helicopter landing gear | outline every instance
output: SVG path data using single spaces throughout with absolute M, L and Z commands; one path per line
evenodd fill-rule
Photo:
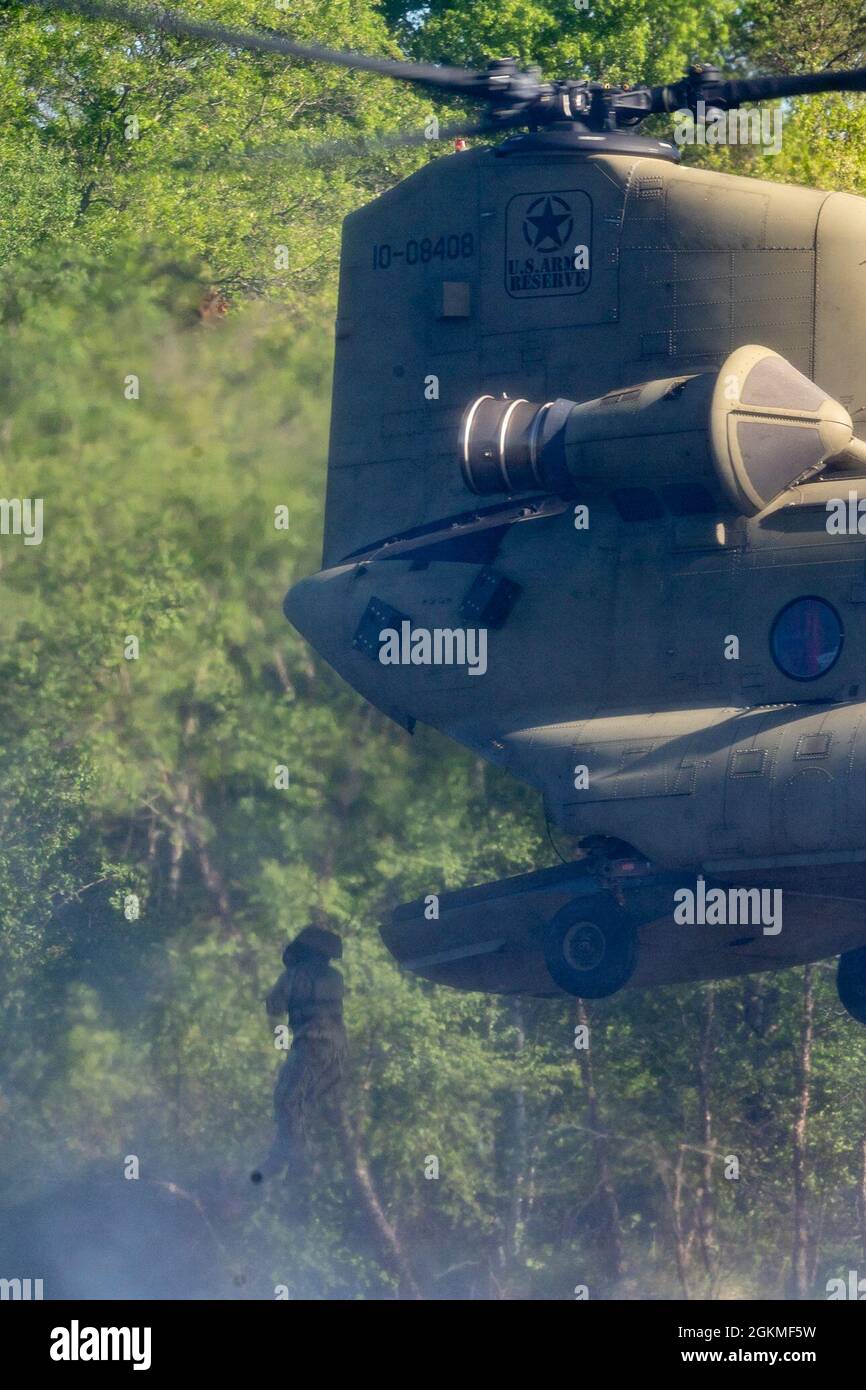
M 543 947 L 546 966 L 555 983 L 570 994 L 585 998 L 600 998 L 615 993 L 627 983 L 635 968 L 637 953 L 636 928 L 627 919 L 613 899 L 601 898 L 577 899 L 561 909 L 545 928 Z
M 840 957 L 837 974 L 837 987 L 840 1000 L 846 1010 L 857 1022 L 866 1025 L 866 946 L 843 953 Z

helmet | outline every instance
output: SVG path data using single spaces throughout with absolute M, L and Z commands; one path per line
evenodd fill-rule
M 299 946 L 329 959 L 340 959 L 342 955 L 342 941 L 339 935 L 326 929 L 313 925 L 307 925 L 283 950 L 283 962 L 288 965 L 291 961 L 294 947 Z

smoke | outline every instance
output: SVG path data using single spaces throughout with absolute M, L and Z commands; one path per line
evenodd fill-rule
M 4 1212 L 0 1237 L 0 1269 L 5 1278 L 42 1278 L 45 1299 L 167 1299 L 172 1300 L 256 1297 L 240 1262 L 233 1265 L 231 1253 L 216 1230 L 201 1200 L 169 1181 L 127 1180 L 121 1175 L 90 1170 L 77 1179 L 59 1184 Z

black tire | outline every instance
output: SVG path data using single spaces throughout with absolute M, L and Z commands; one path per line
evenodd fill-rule
M 543 949 L 546 966 L 555 983 L 569 994 L 584 998 L 601 998 L 615 993 L 627 983 L 636 965 L 637 951 L 636 930 L 612 899 L 601 897 L 577 899 L 561 909 L 545 929 Z
M 860 1024 L 866 1025 L 866 947 L 842 953 L 839 959 L 837 975 L 837 987 L 840 1000 L 847 1012 Z

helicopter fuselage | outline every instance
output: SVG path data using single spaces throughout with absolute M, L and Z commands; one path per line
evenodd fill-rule
M 285 612 L 312 644 L 363 696 L 405 725 L 425 721 L 540 789 L 551 818 L 569 832 L 626 841 L 659 868 L 709 872 L 740 881 L 836 864 L 858 903 L 866 887 L 866 539 L 857 528 L 828 525 L 866 480 L 831 473 L 785 490 L 755 517 L 719 510 L 687 488 L 653 488 L 636 453 L 631 478 L 606 487 L 603 477 L 558 497 L 527 491 L 493 500 L 472 496 L 457 462 L 457 436 L 463 411 L 479 395 L 584 401 L 647 381 L 718 370 L 731 352 L 751 342 L 774 350 L 847 407 L 859 435 L 866 427 L 866 200 L 688 168 L 666 158 L 551 147 L 529 136 L 502 149 L 465 152 L 433 162 L 346 220 L 338 320 L 323 570 L 290 591 Z M 451 659 L 427 660 L 437 635 L 482 628 L 487 636 L 483 679 L 451 644 Z M 400 660 L 382 660 L 382 632 L 401 634 Z

